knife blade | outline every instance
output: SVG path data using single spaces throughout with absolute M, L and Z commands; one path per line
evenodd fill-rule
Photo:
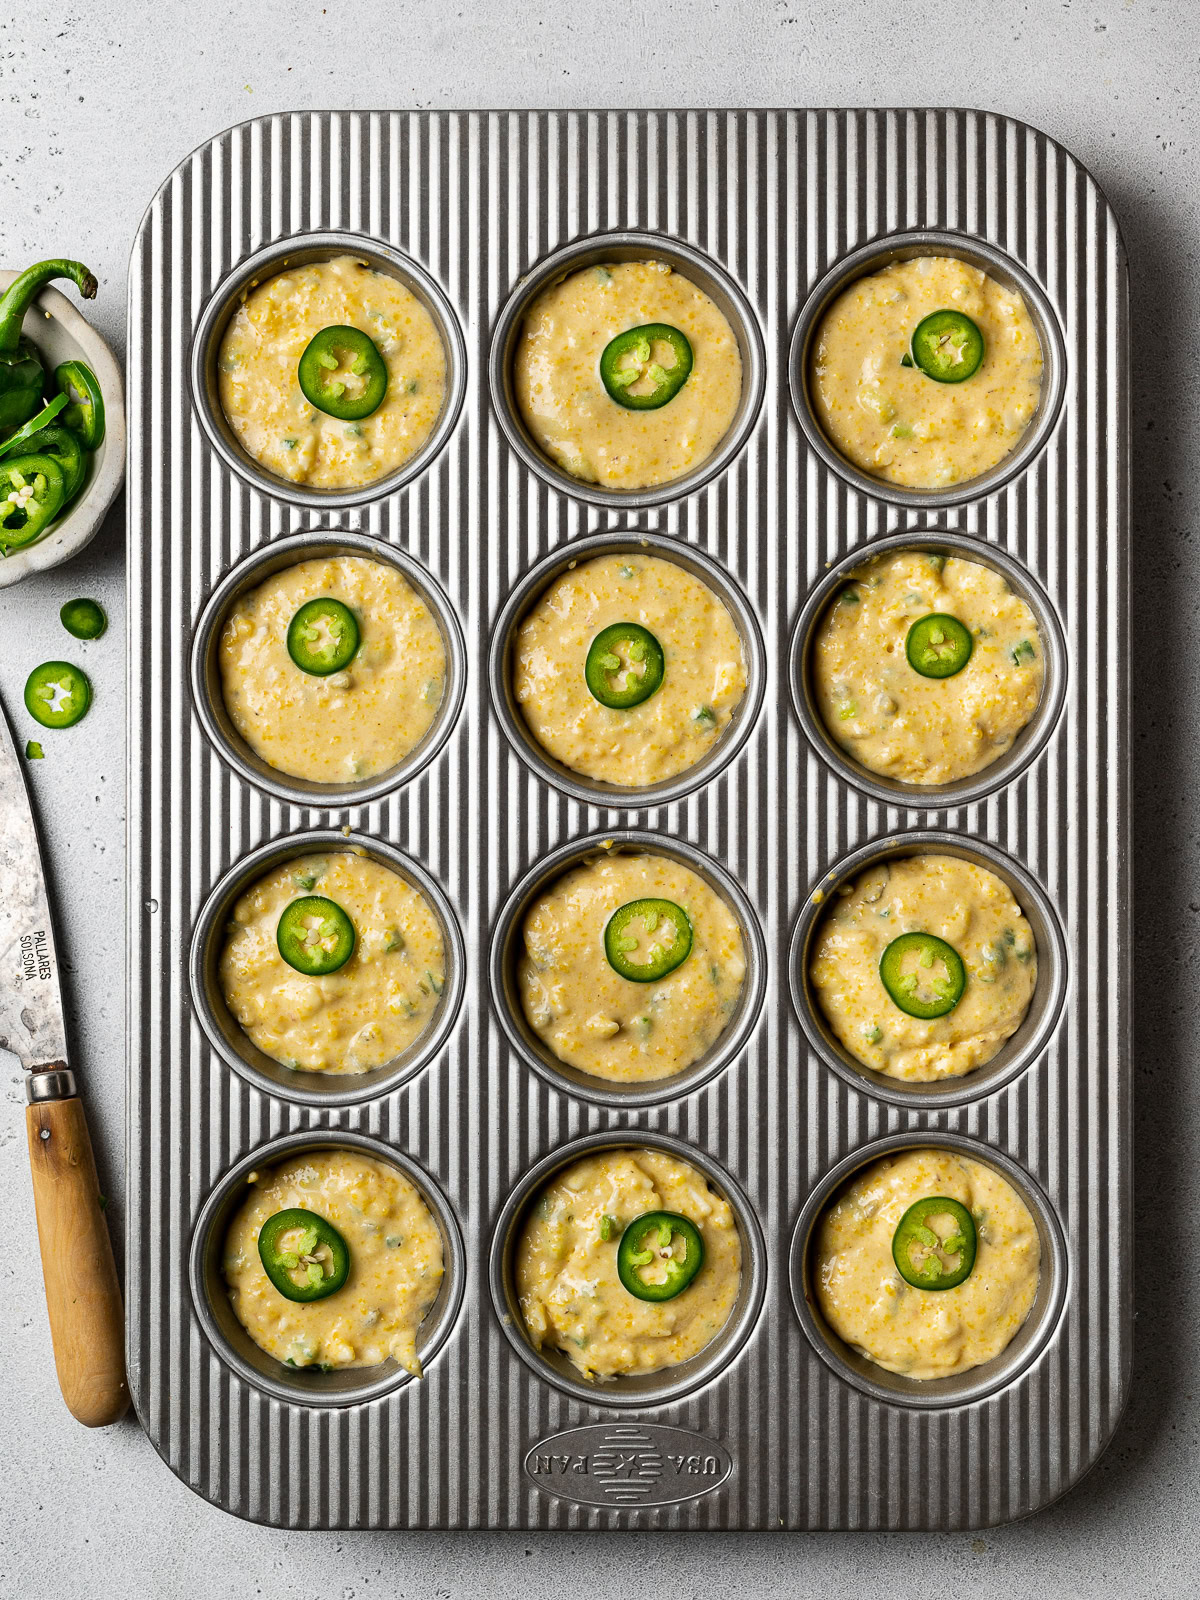
M 0 706 L 0 1048 L 14 1052 L 26 1070 L 27 1133 L 45 1291 L 59 1385 L 70 1412 L 86 1426 L 104 1426 L 119 1419 L 128 1408 L 122 1297 L 102 1205 L 89 1131 L 68 1058 L 54 931 L 37 832 L 25 778 L 7 720 Z

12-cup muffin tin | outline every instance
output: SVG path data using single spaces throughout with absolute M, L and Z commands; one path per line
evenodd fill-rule
M 289 1526 L 698 1527 L 956 1527 L 997 1522 L 1045 1505 L 1086 1471 L 1112 1432 L 1126 1392 L 1130 1342 L 1127 579 L 1128 366 L 1125 264 L 1115 219 L 1086 170 L 1042 133 L 985 112 L 307 113 L 251 121 L 202 146 L 170 176 L 146 212 L 130 278 L 129 1369 L 139 1415 L 160 1452 L 191 1487 L 242 1516 Z M 805 360 L 816 317 L 847 276 L 920 251 L 954 251 L 1022 289 L 1048 362 L 1040 411 L 1017 452 L 986 478 L 926 495 L 861 478 L 830 449 L 808 407 Z M 1003 760 L 966 783 L 924 791 L 867 775 L 830 744 L 813 709 L 806 660 L 823 603 L 864 553 L 907 545 L 965 555 L 998 568 L 1036 611 L 1048 668 L 1040 710 Z M 713 1052 L 675 1080 L 614 1087 L 559 1066 L 523 1022 L 512 979 L 522 911 L 535 887 L 605 840 L 680 856 L 724 894 L 742 921 L 749 965 L 741 1007 Z M 567 773 L 532 742 L 512 702 L 508 668 L 513 628 L 565 564 L 604 550 L 639 549 L 678 560 L 721 594 L 743 638 L 750 687 L 707 760 L 656 789 L 626 792 Z M 399 474 L 353 493 L 291 489 L 244 456 L 215 401 L 215 346 L 241 290 L 290 264 L 346 251 L 402 277 L 436 317 L 448 353 L 448 400 L 429 445 Z M 713 1346 L 678 1369 L 595 1387 L 522 1334 L 510 1264 L 524 1206 L 562 1165 L 601 1145 L 664 1147 L 706 1172 L 734 1208 L 745 1267 L 735 1313 Z M 511 354 L 530 295 L 576 266 L 637 257 L 670 261 L 714 297 L 739 335 L 743 402 L 722 448 L 691 475 L 648 493 L 613 494 L 566 478 L 536 451 L 512 402 Z M 959 1378 L 922 1384 L 883 1373 L 827 1330 L 809 1288 L 811 1228 L 839 1184 L 881 1153 L 928 1143 L 960 1148 L 1001 1170 L 1030 1206 L 1042 1238 L 1043 1280 L 1030 1320 L 1002 1357 Z M 423 593 L 442 629 L 450 670 L 443 710 L 420 747 L 393 772 L 338 792 L 282 777 L 240 743 L 216 692 L 216 647 L 229 603 L 280 565 L 338 551 L 394 562 Z M 990 1065 L 927 1088 L 883 1079 L 845 1056 L 810 1001 L 805 950 L 835 884 L 877 857 L 932 848 L 976 860 L 1008 880 L 1038 939 L 1038 987 L 1025 1024 Z M 255 1051 L 226 1012 L 213 965 L 232 898 L 275 860 L 338 844 L 372 853 L 421 888 L 444 924 L 449 980 L 429 1033 L 399 1060 L 360 1079 L 288 1072 Z M 421 1189 L 442 1233 L 447 1280 L 422 1332 L 423 1379 L 398 1368 L 295 1374 L 262 1356 L 233 1319 L 220 1277 L 219 1241 L 249 1173 L 287 1154 L 347 1144 L 394 1162 Z

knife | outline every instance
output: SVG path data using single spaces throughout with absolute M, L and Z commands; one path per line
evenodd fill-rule
M 54 935 L 38 839 L 22 768 L 5 715 L 0 707 L 0 1048 L 14 1052 L 26 1070 L 27 1131 L 46 1297 L 59 1385 L 69 1410 L 82 1423 L 93 1428 L 117 1421 L 130 1403 L 124 1361 L 124 1316 L 113 1252 L 103 1213 L 90 1137 L 68 1056 Z

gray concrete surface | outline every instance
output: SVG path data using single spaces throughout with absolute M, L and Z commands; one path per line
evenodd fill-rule
M 196 1499 L 160 1462 L 134 1422 L 91 1435 L 70 1421 L 56 1389 L 40 1283 L 17 1072 L 4 1072 L 0 1127 L 0 1305 L 6 1396 L 0 1430 L 0 1597 L 324 1600 L 485 1596 L 905 1596 L 1180 1596 L 1200 1593 L 1200 1363 L 1197 1349 L 1200 1120 L 1195 1084 L 1200 911 L 1200 699 L 1195 671 L 1200 585 L 1196 487 L 1200 461 L 1200 147 L 1197 6 L 1189 0 L 1042 0 L 903 6 L 895 0 L 613 0 L 587 7 L 544 0 L 340 0 L 209 0 L 204 4 L 64 1 L 0 21 L 0 262 L 10 266 L 59 252 L 84 256 L 101 277 L 95 321 L 123 353 L 126 268 L 132 235 L 156 184 L 195 144 L 244 117 L 286 108 L 678 104 L 755 105 L 953 103 L 995 108 L 1032 121 L 1066 143 L 1091 167 L 1123 218 L 1134 284 L 1135 420 L 1134 478 L 1137 898 L 1137 1335 L 1132 1403 L 1112 1448 L 1067 1499 L 1029 1522 L 973 1536 L 616 1537 L 443 1535 L 299 1535 L 247 1526 Z M 31 769 L 58 897 L 77 1048 L 114 1229 L 123 1228 L 123 508 L 119 503 L 92 550 L 65 568 L 0 594 L 0 695 L 13 713 L 29 666 L 64 647 L 57 607 L 75 593 L 99 596 L 113 621 L 106 639 L 81 649 L 98 691 L 90 718 Z

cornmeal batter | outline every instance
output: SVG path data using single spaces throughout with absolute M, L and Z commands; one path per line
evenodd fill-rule
M 996 1358 L 1008 1345 L 1029 1316 L 1038 1290 L 1041 1248 L 1036 1223 L 1018 1193 L 991 1167 L 949 1150 L 919 1149 L 878 1160 L 852 1181 L 820 1220 L 815 1237 L 814 1281 L 821 1311 L 830 1328 L 843 1340 L 886 1370 L 918 1379 L 949 1377 Z M 958 1200 L 971 1214 L 977 1228 L 977 1255 L 970 1276 L 953 1288 L 933 1290 L 912 1286 L 899 1274 L 892 1253 L 893 1235 L 909 1206 L 929 1196 Z M 944 1235 L 933 1218 L 933 1232 Z
M 551 585 L 518 630 L 513 671 L 514 695 L 535 738 L 557 761 L 586 776 L 629 787 L 647 786 L 675 776 L 707 755 L 730 721 L 747 688 L 746 668 L 740 635 L 726 607 L 698 577 L 668 560 L 636 553 L 597 557 L 567 571 Z M 589 647 L 601 630 L 617 623 L 637 623 L 651 632 L 663 648 L 665 667 L 662 686 L 646 700 L 626 710 L 607 707 L 590 693 L 583 671 Z
M 232 1221 L 225 1240 L 223 1268 L 233 1311 L 254 1342 L 269 1355 L 296 1367 L 370 1367 L 392 1358 L 414 1375 L 422 1375 L 416 1342 L 421 1324 L 439 1295 L 444 1270 L 442 1238 L 436 1222 L 418 1191 L 397 1169 L 354 1150 L 318 1149 L 249 1177 L 249 1193 Z M 324 1298 L 305 1303 L 288 1300 L 270 1280 L 259 1258 L 258 1235 L 270 1216 L 293 1207 L 314 1212 L 338 1229 L 350 1250 L 350 1271 L 342 1287 Z
M 523 1321 L 535 1350 L 548 1346 L 561 1350 L 587 1379 L 657 1371 L 681 1363 L 703 1350 L 726 1325 L 740 1293 L 741 1245 L 732 1210 L 699 1170 L 661 1150 L 621 1149 L 589 1154 L 557 1175 L 533 1208 L 515 1251 L 515 1277 Z M 625 1288 L 617 1273 L 617 1252 L 623 1230 L 637 1218 L 660 1210 L 687 1217 L 699 1229 L 704 1249 L 703 1266 L 689 1285 L 672 1299 L 656 1303 L 639 1299 Z

